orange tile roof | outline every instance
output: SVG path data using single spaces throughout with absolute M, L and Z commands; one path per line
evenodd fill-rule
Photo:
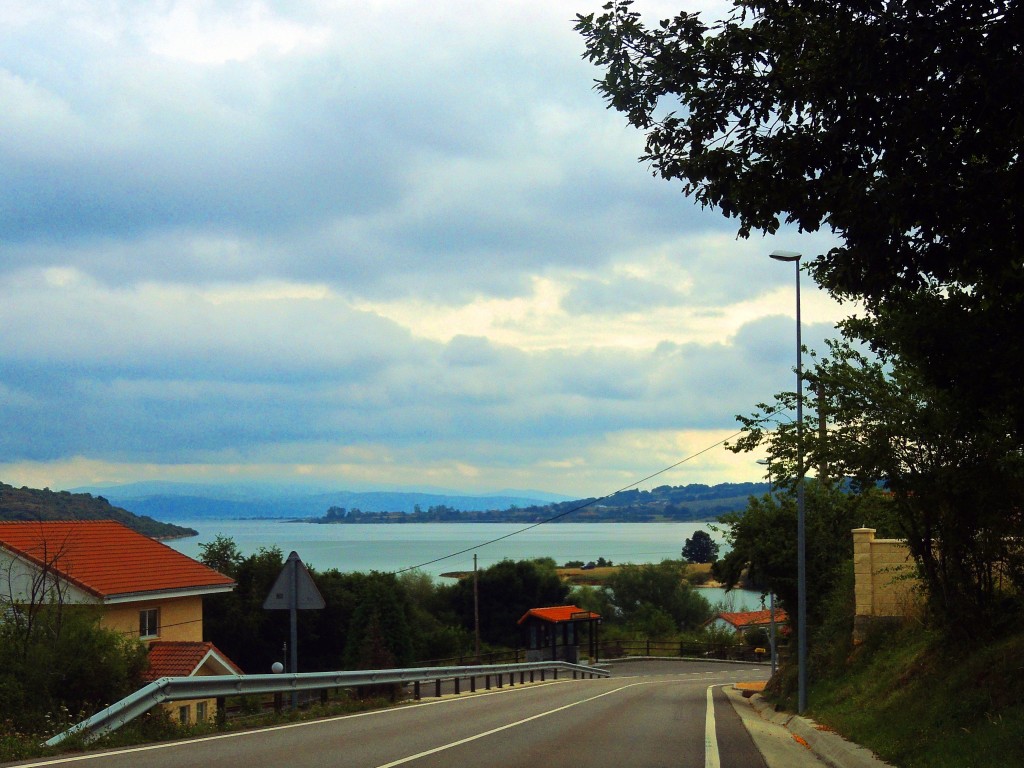
M 213 670 L 219 674 L 243 674 L 240 668 L 210 642 L 168 641 L 155 641 L 150 644 L 148 654 L 148 667 L 142 678 L 148 682 L 164 677 L 178 677 L 191 676 L 208 661 L 212 661 Z
M 581 609 L 574 605 L 529 609 L 516 623 L 521 624 L 532 616 L 548 622 L 558 623 L 576 620 L 589 620 L 601 618 L 599 614 Z
M 759 610 L 761 611 L 739 612 L 720 612 L 716 614 L 715 619 L 721 618 L 739 629 L 748 626 L 766 625 L 770 623 L 771 619 L 771 610 Z M 788 621 L 788 617 L 785 611 L 777 608 L 775 611 L 775 619 L 776 623 L 782 623 Z
M 233 580 L 160 542 L 132 530 L 115 521 L 34 521 L 30 522 L 0 522 L 0 546 L 37 565 L 52 564 L 71 583 L 100 598 L 179 590 L 218 591 L 234 585 Z

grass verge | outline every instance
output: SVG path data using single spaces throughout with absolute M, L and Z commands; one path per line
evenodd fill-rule
M 886 761 L 902 768 L 984 768 L 988 766 L 1024 765 L 1024 633 L 986 644 L 969 647 L 948 645 L 939 636 L 917 627 L 875 632 L 853 652 L 843 668 L 826 675 L 811 674 L 808 716 L 875 752 Z

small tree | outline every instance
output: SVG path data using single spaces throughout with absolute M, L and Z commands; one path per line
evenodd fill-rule
M 720 547 L 705 530 L 697 530 L 691 538 L 687 538 L 681 553 L 684 560 L 689 563 L 711 563 L 717 560 Z
M 608 579 L 604 588 L 617 617 L 639 629 L 646 627 L 658 627 L 660 632 L 664 625 L 663 616 L 668 618 L 678 632 L 697 627 L 711 615 L 711 607 L 705 598 L 689 585 L 685 578 L 683 566 L 678 561 L 666 560 L 659 564 L 624 565 Z
M 750 498 L 745 511 L 728 513 L 720 518 L 730 551 L 712 567 L 717 580 L 729 585 L 738 583 L 744 575 L 756 589 L 774 593 L 795 624 L 797 613 L 797 507 L 794 493 L 788 490 L 776 494 Z M 870 524 L 884 530 L 892 502 L 890 498 L 878 490 L 870 489 L 858 495 L 844 493 L 832 486 L 808 479 L 805 486 L 806 550 L 807 581 L 815 587 L 809 591 L 807 605 L 809 625 L 819 624 L 823 610 L 823 600 L 841 573 L 840 565 L 854 556 L 851 529 Z
M 232 538 L 218 534 L 212 542 L 199 544 L 200 554 L 199 561 L 225 575 L 236 578 L 238 574 L 238 570 L 244 559 L 236 544 Z
M 732 448 L 738 451 L 766 448 L 775 473 L 790 494 L 802 454 L 805 466 L 817 466 L 819 475 L 850 479 L 861 500 L 877 507 L 869 515 L 858 509 L 841 524 L 859 526 L 870 522 L 906 540 L 921 572 L 932 616 L 949 631 L 970 637 L 1018 627 L 1024 604 L 1019 598 L 1024 582 L 1024 565 L 1019 544 L 1024 534 L 1024 455 L 1020 450 L 1020 432 L 1002 409 L 973 414 L 951 393 L 927 384 L 919 369 L 896 356 L 871 357 L 844 340 L 829 342 L 829 355 L 818 357 L 804 374 L 817 390 L 804 412 L 803 439 L 798 442 L 795 423 L 787 420 L 796 395 L 784 392 L 749 417 L 741 417 L 744 434 Z M 887 513 L 877 506 L 879 483 L 888 491 Z M 853 502 L 835 494 L 829 505 L 837 511 Z M 839 529 L 841 537 L 848 539 L 848 530 Z
M 287 611 L 268 611 L 263 609 L 263 603 L 284 565 L 283 553 L 278 547 L 261 548 L 255 553 L 246 557 L 240 556 L 234 543 L 230 538 L 218 537 L 212 544 L 203 546 L 202 562 L 214 567 L 230 569 L 225 573 L 236 580 L 238 586 L 233 591 L 206 597 L 203 602 L 204 630 L 207 639 L 211 641 L 246 672 L 268 670 L 273 662 L 281 659 L 282 643 L 288 638 Z

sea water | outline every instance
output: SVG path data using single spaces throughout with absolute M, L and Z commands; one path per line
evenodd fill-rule
M 550 556 L 559 565 L 569 561 L 595 561 L 602 557 L 615 563 L 656 563 L 666 559 L 679 559 L 684 542 L 698 530 L 705 530 L 721 544 L 722 536 L 710 528 L 708 523 L 563 523 L 532 526 L 506 523 L 343 524 L 322 524 L 263 519 L 255 520 L 229 519 L 205 520 L 167 520 L 196 529 L 199 536 L 169 541 L 168 545 L 194 558 L 201 554 L 200 544 L 211 542 L 218 534 L 232 539 L 246 557 L 262 548 L 278 547 L 285 556 L 294 550 L 306 564 L 319 570 L 399 572 L 416 569 L 435 577 L 447 572 L 472 570 L 474 554 L 481 569 L 505 559 L 520 560 Z M 762 607 L 759 592 L 702 588 L 702 594 L 714 605 L 722 605 L 727 610 L 756 610 Z

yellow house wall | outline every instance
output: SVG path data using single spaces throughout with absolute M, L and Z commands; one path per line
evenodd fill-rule
M 179 715 L 181 707 L 188 707 L 188 725 L 195 725 L 200 722 L 198 718 L 198 704 L 202 702 L 206 702 L 206 718 L 201 722 L 212 722 L 216 720 L 217 708 L 217 703 L 216 699 L 201 699 L 199 700 L 187 700 L 162 704 L 162 708 L 167 711 L 172 721 L 176 723 L 180 723 Z
M 202 596 L 190 596 L 161 600 L 143 601 L 105 606 L 101 623 L 108 628 L 137 637 L 139 626 L 139 615 L 141 611 L 156 608 L 160 611 L 158 636 L 145 639 L 150 640 L 179 641 L 203 641 L 202 616 Z
M 179 714 L 181 706 L 189 706 L 189 724 L 194 725 L 200 722 L 198 718 L 198 704 L 205 701 L 207 713 L 204 722 L 211 722 L 215 720 L 217 715 L 217 698 L 211 698 L 205 699 L 189 700 L 174 702 L 169 702 L 161 705 L 168 713 L 173 722 L 180 722 Z M 195 672 L 194 676 L 212 676 L 219 673 L 205 664 Z

